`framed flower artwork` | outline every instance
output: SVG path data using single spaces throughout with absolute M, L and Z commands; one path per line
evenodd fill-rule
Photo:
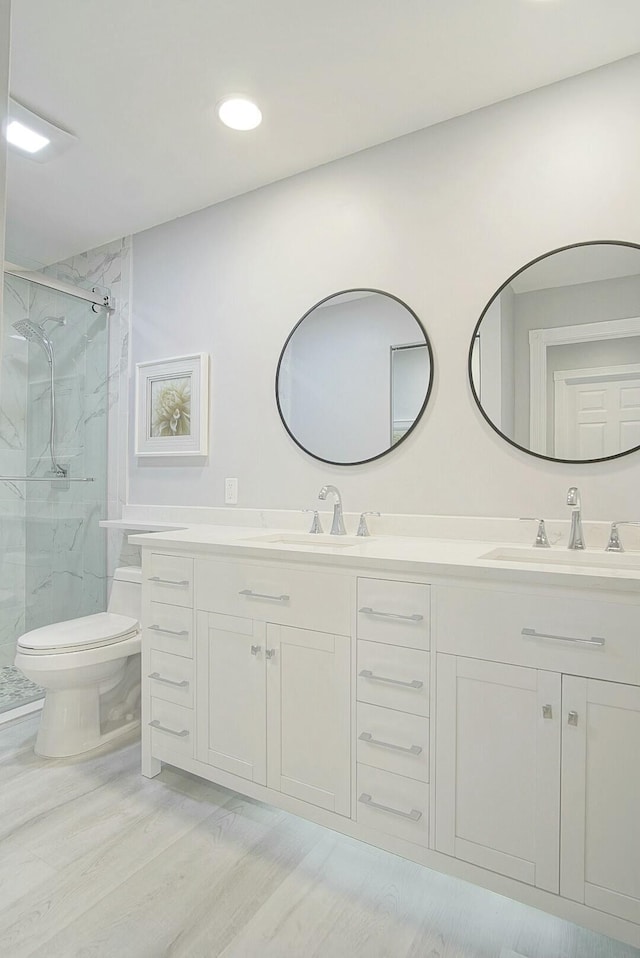
M 205 353 L 136 364 L 136 394 L 135 455 L 140 456 L 205 456 L 208 451 L 208 376 L 209 356 Z

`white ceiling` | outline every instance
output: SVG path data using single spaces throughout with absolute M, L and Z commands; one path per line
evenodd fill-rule
M 24 265 L 47 264 L 423 127 L 625 57 L 640 50 L 640 0 L 312 0 L 13 0 L 11 94 L 16 100 L 77 136 L 78 146 L 47 164 L 38 164 L 11 152 L 8 172 L 7 257 Z M 236 133 L 221 126 L 213 110 L 220 97 L 236 91 L 253 96 L 263 109 L 264 123 L 253 133 Z

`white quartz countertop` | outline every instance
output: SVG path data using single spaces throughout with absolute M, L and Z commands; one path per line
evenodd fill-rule
M 458 576 L 515 580 L 525 582 L 612 591 L 640 592 L 640 552 L 608 553 L 601 549 L 570 552 L 565 548 L 536 549 L 512 542 L 506 542 L 385 535 L 366 537 L 313 536 L 287 529 L 270 529 L 242 526 L 194 524 L 181 529 L 128 536 L 130 543 L 155 549 L 251 559 L 272 557 L 284 561 L 346 568 L 451 577 Z

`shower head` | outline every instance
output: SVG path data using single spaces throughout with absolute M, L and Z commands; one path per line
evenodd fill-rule
M 29 320 L 21 320 L 13 324 L 13 328 L 22 336 L 27 340 L 31 342 L 37 342 L 46 353 L 49 364 L 52 365 L 53 361 L 53 344 L 42 328 L 38 325 L 33 323 Z

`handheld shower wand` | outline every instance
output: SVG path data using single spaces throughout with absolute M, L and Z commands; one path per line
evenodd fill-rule
M 67 472 L 57 461 L 55 446 L 55 434 L 56 430 L 55 413 L 55 361 L 53 343 L 47 335 L 41 325 L 36 324 L 28 320 L 24 319 L 13 324 L 13 328 L 28 341 L 37 343 L 45 352 L 50 369 L 50 423 L 49 446 L 53 477 L 66 478 Z M 64 320 L 56 317 L 46 317 L 43 321 L 52 320 L 59 324 L 64 324 Z

